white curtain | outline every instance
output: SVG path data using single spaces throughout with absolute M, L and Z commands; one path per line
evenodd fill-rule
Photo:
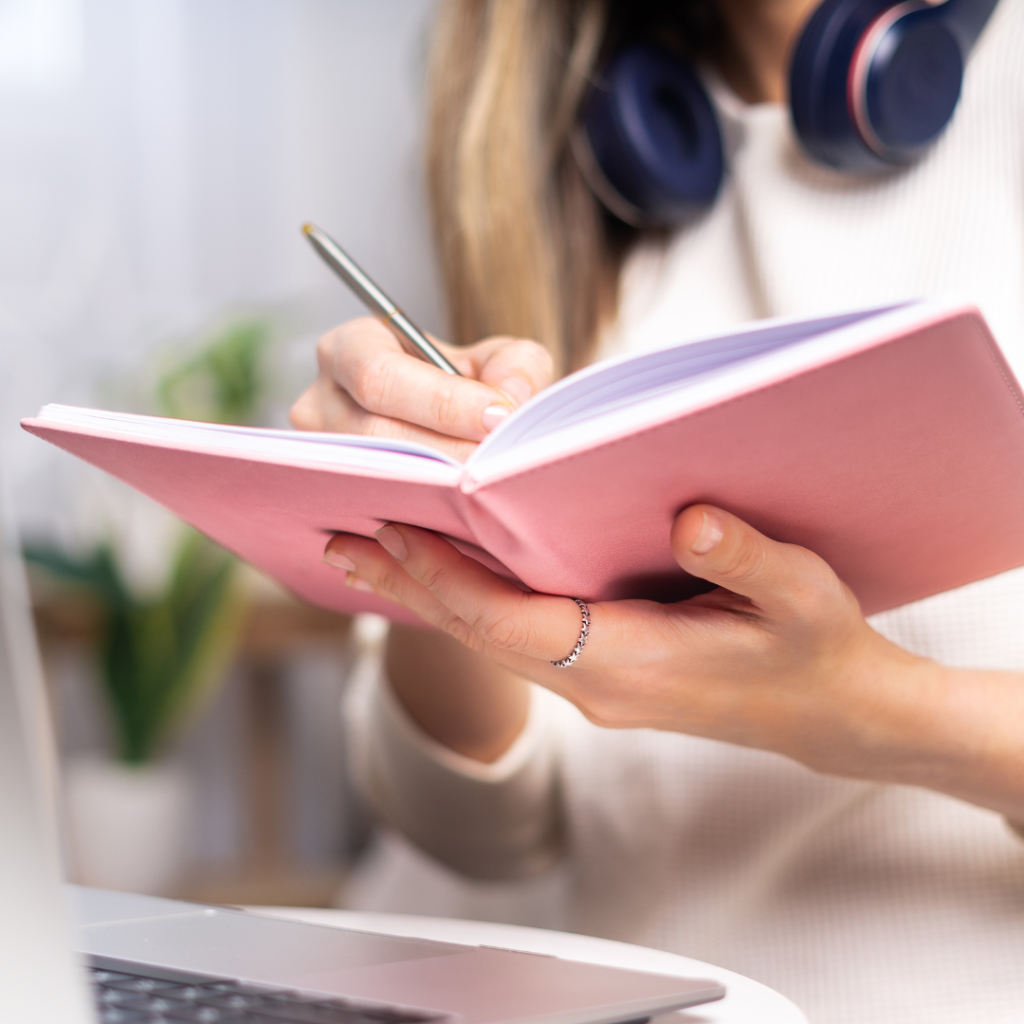
M 334 323 L 364 312 L 310 251 L 298 228 L 308 218 L 329 230 L 424 328 L 444 333 L 423 199 L 421 151 L 426 50 L 434 0 L 0 0 L 0 451 L 26 534 L 80 541 L 110 529 L 138 585 L 155 584 L 166 569 L 161 540 L 174 524 L 91 468 L 19 430 L 17 422 L 48 402 L 124 407 L 132 402 L 122 382 L 142 376 L 154 351 L 194 337 L 215 319 L 255 309 L 285 310 L 291 330 L 281 374 L 278 419 L 314 374 L 314 338 Z M 560 919 L 561 882 L 558 876 L 515 885 L 474 885 L 455 878 L 390 836 L 352 882 L 350 900 L 360 908 L 429 912 L 553 925 Z M 236 716 L 231 688 L 189 742 L 189 758 L 206 780 L 194 855 L 205 861 L 230 860 L 239 847 L 239 787 L 225 766 Z M 292 809 L 327 833 L 306 836 L 297 817 L 296 841 L 313 860 L 338 853 L 345 811 L 337 791 L 342 768 L 321 759 L 304 775 Z M 95 743 L 77 665 L 70 683 L 58 680 L 71 746 Z M 322 700 L 331 687 L 304 679 L 300 664 L 289 688 Z M 331 730 L 317 749 L 338 751 Z
M 155 349 L 196 335 L 214 319 L 255 308 L 287 309 L 292 333 L 285 359 L 278 419 L 283 419 L 289 390 L 296 392 L 312 379 L 315 335 L 362 310 L 317 260 L 298 231 L 303 220 L 315 220 L 336 236 L 425 328 L 443 330 L 423 201 L 420 161 L 424 67 L 433 0 L 0 0 L 0 442 L 24 528 L 37 535 L 80 531 L 89 476 L 71 458 L 20 432 L 16 421 L 47 402 L 125 406 L 119 383 L 140 376 Z

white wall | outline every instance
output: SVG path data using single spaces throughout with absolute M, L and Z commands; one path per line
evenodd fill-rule
M 420 147 L 427 32 L 435 0 L 0 0 L 0 450 L 26 532 L 82 537 L 112 521 L 139 557 L 153 548 L 158 517 L 125 514 L 141 505 L 90 468 L 19 430 L 16 422 L 49 401 L 125 408 L 133 399 L 123 382 L 138 375 L 152 353 L 232 311 L 269 307 L 286 312 L 290 328 L 278 412 L 313 377 L 316 334 L 363 311 L 311 252 L 298 227 L 312 219 L 333 233 L 424 328 L 444 333 L 422 197 Z M 329 709 L 338 701 L 336 665 L 295 664 L 289 680 L 291 728 L 302 729 L 302 755 L 292 767 L 290 814 L 296 853 L 313 863 L 345 855 L 352 827 Z M 356 879 L 350 898 L 361 908 L 445 913 L 549 925 L 559 923 L 559 878 L 487 887 L 463 882 L 391 839 Z M 193 856 L 202 863 L 230 862 L 243 844 L 237 757 L 238 686 L 228 686 L 205 721 L 186 741 L 188 762 L 204 779 Z M 104 731 L 79 660 L 50 666 L 66 752 L 81 753 L 101 745 Z
M 127 408 L 138 399 L 127 382 L 145 375 L 154 354 L 176 343 L 193 343 L 211 323 L 247 310 L 273 310 L 285 323 L 277 419 L 314 374 L 314 341 L 325 328 L 364 311 L 322 265 L 298 231 L 303 220 L 314 220 L 335 235 L 423 326 L 443 328 L 422 200 L 420 145 L 427 34 L 434 0 L 0 0 L 0 464 L 10 479 L 25 533 L 74 541 L 113 530 L 131 575 L 156 578 L 166 569 L 167 519 L 98 472 L 20 430 L 18 420 L 48 401 Z M 290 784 L 293 842 L 309 862 L 341 857 L 351 840 L 339 744 L 330 724 L 341 680 L 336 659 L 311 677 L 298 662 L 289 676 L 289 714 L 296 724 L 316 716 L 322 728 L 306 731 Z M 232 861 L 244 842 L 236 766 L 239 686 L 228 686 L 209 717 L 185 742 L 188 764 L 204 778 L 193 855 L 200 862 Z M 106 723 L 97 712 L 91 676 L 79 657 L 50 665 L 65 752 L 76 754 L 102 746 Z
M 433 0 L 5 0 L 0 9 L 0 443 L 23 523 L 31 533 L 80 532 L 93 472 L 17 429 L 17 420 L 47 402 L 130 406 L 123 381 L 137 376 L 153 350 L 195 335 L 217 316 L 258 306 L 287 310 L 291 336 L 281 384 L 280 419 L 289 397 L 312 378 L 315 334 L 362 310 L 311 253 L 297 229 L 308 218 L 327 228 L 430 330 L 443 328 L 422 200 L 420 153 L 424 65 Z

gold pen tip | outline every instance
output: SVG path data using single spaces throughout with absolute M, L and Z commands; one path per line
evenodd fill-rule
M 315 229 L 314 225 L 308 222 L 307 222 L 302 225 L 301 231 L 307 236 L 311 235 Z

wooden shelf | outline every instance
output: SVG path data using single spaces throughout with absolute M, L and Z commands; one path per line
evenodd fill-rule
M 348 640 L 351 618 L 303 603 L 251 569 L 245 569 L 250 599 L 246 621 L 239 647 L 240 658 L 274 658 L 286 655 L 298 647 L 311 644 L 344 646 Z M 100 622 L 96 607 L 86 598 L 34 581 L 33 598 L 35 618 L 41 644 L 76 642 L 93 642 L 96 638 Z

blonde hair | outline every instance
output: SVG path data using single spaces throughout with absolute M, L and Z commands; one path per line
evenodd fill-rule
M 614 49 L 640 40 L 653 41 L 684 56 L 720 59 L 725 36 L 717 0 L 442 0 L 431 59 L 427 160 L 429 197 L 447 296 L 452 340 L 463 345 L 495 333 L 534 338 L 548 347 L 560 372 L 589 362 L 599 331 L 615 313 L 618 303 L 618 281 L 623 260 L 641 234 L 605 212 L 586 184 L 571 152 L 571 139 L 581 106 L 602 62 Z
M 429 196 L 445 284 L 453 341 L 464 344 L 495 333 L 534 338 L 549 347 L 560 371 L 586 363 L 601 324 L 615 310 L 619 257 L 613 232 L 570 155 L 569 138 L 581 99 L 585 94 L 604 39 L 607 0 L 445 0 L 440 10 L 432 56 L 427 161 Z

